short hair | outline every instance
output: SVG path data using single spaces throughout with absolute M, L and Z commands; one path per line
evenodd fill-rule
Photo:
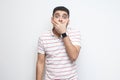
M 69 17 L 69 13 L 70 13 L 68 9 L 66 7 L 62 6 L 57 6 L 59 7 L 55 7 L 53 11 L 53 14 L 52 14 L 54 17 L 54 13 L 59 10 L 64 11 L 68 14 Z

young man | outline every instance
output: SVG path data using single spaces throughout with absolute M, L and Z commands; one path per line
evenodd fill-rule
M 59 7 L 54 8 L 53 13 L 53 15 L 51 19 L 51 23 L 53 24 L 53 29 L 41 35 L 38 41 L 38 57 L 36 67 L 36 80 L 42 80 L 43 76 L 43 74 L 45 74 L 44 76 L 45 76 L 44 80 L 77 80 L 77 77 L 76 66 L 75 62 L 79 54 L 80 50 L 80 35 L 79 31 L 68 28 L 67 28 L 69 21 L 69 11 L 66 7 L 62 6 L 57 6 Z M 44 72 L 45 69 L 45 73 Z

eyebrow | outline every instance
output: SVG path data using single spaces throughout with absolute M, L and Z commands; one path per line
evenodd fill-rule
M 55 13 L 54 15 L 59 15 L 59 13 Z
M 63 15 L 68 16 L 67 14 L 63 14 Z
M 59 13 L 55 13 L 54 15 L 59 15 Z M 65 12 L 63 15 L 68 16 Z

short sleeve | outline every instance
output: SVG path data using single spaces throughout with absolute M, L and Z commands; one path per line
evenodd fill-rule
M 37 52 L 43 54 L 45 54 L 44 46 L 43 41 L 39 36 L 38 43 Z
M 70 39 L 73 45 L 77 45 L 81 47 L 81 42 L 80 35 L 80 31 L 76 30 L 72 31 L 71 31 L 69 35 L 70 37 Z

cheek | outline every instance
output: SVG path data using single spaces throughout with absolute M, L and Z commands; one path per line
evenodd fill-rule
M 65 20 L 62 22 L 67 23 L 68 23 L 68 20 Z
M 58 18 L 54 18 L 54 21 L 59 21 L 59 19 Z

